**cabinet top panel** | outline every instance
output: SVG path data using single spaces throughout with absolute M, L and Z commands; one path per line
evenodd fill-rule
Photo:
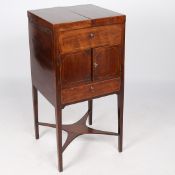
M 125 22 L 125 15 L 102 8 L 94 5 L 89 4 L 87 5 L 70 6 L 66 7 L 58 7 L 35 10 L 32 10 L 28 11 L 28 16 L 30 16 L 32 15 L 45 21 L 49 23 L 49 24 L 56 25 L 62 24 L 82 22 L 82 23 L 93 24 L 101 25 L 115 23 L 121 23 Z
M 82 5 L 72 6 L 68 7 L 68 9 L 75 13 L 90 19 L 106 18 L 110 17 L 119 16 L 123 16 L 122 14 L 115 12 L 101 7 L 95 6 L 97 5 L 88 4 L 86 5 Z

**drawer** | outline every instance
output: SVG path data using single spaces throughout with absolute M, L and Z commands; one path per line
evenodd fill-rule
M 65 53 L 77 51 L 95 47 L 107 45 L 119 45 L 121 42 L 122 27 L 119 23 L 118 25 L 113 25 L 94 27 L 81 29 L 77 30 L 65 31 L 60 32 L 58 36 L 58 40 L 60 48 L 59 48 L 61 53 Z
M 116 78 L 118 79 L 106 80 L 107 81 L 93 83 L 80 86 L 73 87 L 71 88 L 63 89 L 61 93 L 61 100 L 62 104 L 68 104 L 80 101 L 83 101 L 88 99 L 97 97 L 113 93 L 114 92 L 116 92 L 120 90 L 120 78 Z

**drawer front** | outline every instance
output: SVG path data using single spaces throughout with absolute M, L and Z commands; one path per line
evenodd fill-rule
M 60 52 L 63 53 L 73 52 L 90 48 L 107 45 L 119 45 L 121 42 L 121 40 L 122 26 L 118 24 L 119 25 L 114 25 L 104 26 L 94 27 L 82 29 L 77 30 L 65 31 L 59 33 L 58 41 L 59 43 L 58 44 L 60 47 Z
M 61 98 L 62 104 L 68 104 L 80 101 L 86 100 L 92 98 L 109 94 L 120 90 L 120 79 L 118 78 L 119 79 L 107 80 L 102 82 L 98 82 L 85 85 L 75 87 L 71 88 L 63 89 L 61 94 Z

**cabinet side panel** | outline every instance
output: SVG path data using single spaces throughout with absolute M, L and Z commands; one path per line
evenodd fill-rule
M 29 36 L 30 50 L 31 66 L 31 70 L 32 82 L 35 87 L 55 106 L 55 92 L 54 77 L 54 73 L 53 52 L 53 35 L 52 31 L 46 28 L 33 23 L 29 21 Z

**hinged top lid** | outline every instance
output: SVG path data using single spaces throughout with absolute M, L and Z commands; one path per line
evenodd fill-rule
M 93 5 L 89 4 L 87 5 L 70 6 L 66 7 L 58 7 L 50 8 L 35 10 L 28 11 L 28 16 L 34 15 L 34 16 L 47 22 L 52 25 L 63 26 L 63 25 L 72 24 L 72 27 L 78 26 L 78 28 L 82 28 L 81 24 L 83 27 L 103 25 L 109 24 L 120 23 L 124 23 L 125 21 L 125 15 L 109 10 Z

